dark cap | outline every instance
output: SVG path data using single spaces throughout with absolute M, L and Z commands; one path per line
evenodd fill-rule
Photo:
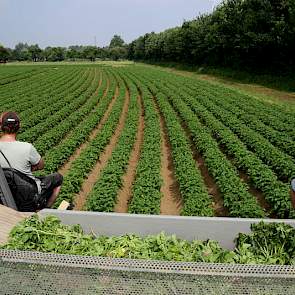
M 1 125 L 1 130 L 6 133 L 17 133 L 20 127 L 20 119 L 16 112 L 6 112 L 1 115 L 0 123 Z

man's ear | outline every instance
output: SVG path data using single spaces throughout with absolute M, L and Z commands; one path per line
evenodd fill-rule
M 0 116 L 0 133 L 2 130 L 2 126 L 3 112 Z

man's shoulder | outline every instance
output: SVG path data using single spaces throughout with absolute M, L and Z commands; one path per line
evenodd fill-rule
M 18 145 L 18 146 L 26 149 L 31 150 L 33 146 L 31 143 L 27 142 L 20 141 L 16 141 L 16 145 Z
M 22 141 L 14 141 L 10 142 L 0 141 L 0 147 L 1 145 L 4 146 L 14 146 L 23 150 L 30 150 L 34 147 L 33 146 L 31 143 Z
M 15 141 L 11 142 L 0 142 L 5 145 L 6 144 L 12 146 L 14 146 L 20 149 L 24 150 L 28 150 L 28 151 L 32 148 L 32 144 L 27 142 L 19 141 Z

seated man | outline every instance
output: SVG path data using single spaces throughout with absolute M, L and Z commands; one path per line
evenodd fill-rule
M 54 203 L 60 191 L 63 180 L 63 175 L 56 173 L 43 177 L 33 177 L 32 171 L 40 170 L 44 168 L 44 161 L 33 145 L 29 143 L 17 141 L 16 137 L 20 127 L 20 120 L 17 114 L 13 112 L 6 112 L 1 115 L 0 120 L 0 129 L 2 132 L 2 136 L 0 139 L 0 164 L 2 168 L 9 168 L 10 166 L 35 180 L 38 192 L 38 204 L 42 204 L 39 208 L 35 208 L 35 210 L 39 210 L 45 207 L 51 207 Z

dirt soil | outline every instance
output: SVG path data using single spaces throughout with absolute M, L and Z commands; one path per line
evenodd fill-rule
M 118 125 L 109 143 L 101 155 L 98 161 L 92 170 L 88 177 L 84 182 L 80 191 L 74 198 L 74 203 L 75 205 L 74 210 L 82 210 L 86 201 L 87 197 L 92 190 L 96 182 L 99 178 L 100 173 L 104 168 L 107 164 L 108 161 L 111 157 L 113 151 L 117 143 L 124 126 L 128 110 L 130 98 L 130 94 L 128 90 L 126 90 L 126 97 L 122 112 L 119 121 Z
M 254 187 L 251 183 L 250 177 L 244 172 L 240 170 L 239 171 L 239 176 L 243 182 L 247 184 L 249 188 L 248 190 L 257 200 L 259 205 L 267 211 L 265 212 L 269 212 L 272 209 L 269 203 L 266 201 L 264 196 L 262 192 Z M 274 216 L 270 216 L 273 218 L 274 218 Z
M 223 198 L 219 189 L 213 178 L 209 173 L 209 171 L 202 156 L 196 151 L 193 152 L 194 158 L 200 171 L 206 186 L 209 194 L 213 197 L 214 200 L 213 205 L 215 216 L 221 217 L 225 217 L 229 215 L 228 209 L 224 207 L 224 203 Z
M 228 154 L 225 147 L 221 144 L 218 144 L 220 149 L 226 157 L 238 171 L 240 179 L 248 186 L 248 192 L 254 196 L 256 198 L 259 205 L 267 211 L 265 212 L 270 212 L 272 208 L 271 206 L 266 200 L 261 190 L 257 189 L 251 182 L 250 176 L 246 174 L 243 170 L 240 169 L 236 166 L 234 157 Z M 270 217 L 275 218 L 274 214 L 273 213 Z
M 161 115 L 160 119 L 161 137 L 161 175 L 163 180 L 163 184 L 161 188 L 162 196 L 163 194 L 161 201 L 160 214 L 165 215 L 180 215 L 182 207 L 182 197 L 180 192 L 179 185 L 174 172 L 175 170 L 173 161 L 172 156 L 171 146 L 169 142 L 169 138 L 165 129 L 165 124 L 164 119 Z
M 182 207 L 182 197 L 180 191 L 179 184 L 176 178 L 175 173 L 175 169 L 173 161 L 171 145 L 170 146 L 169 137 L 166 128 L 164 118 L 161 113 L 158 105 L 155 98 L 153 100 L 155 108 L 159 115 L 160 121 L 161 143 L 161 175 L 163 183 L 161 189 L 162 196 L 161 200 L 160 209 L 160 215 L 180 215 Z
M 192 139 L 191 134 L 184 122 L 183 121 L 182 126 L 189 140 L 194 159 L 195 159 L 197 168 L 199 169 L 202 176 L 204 182 L 207 188 L 208 193 L 213 197 L 213 203 L 214 215 L 218 217 L 225 217 L 229 216 L 229 212 L 227 208 L 224 207 L 224 205 L 223 198 L 219 189 L 214 179 L 210 174 L 208 169 L 202 156 L 197 150 Z
M 138 105 L 140 109 L 140 113 L 137 132 L 136 136 L 136 140 L 132 150 L 128 165 L 126 172 L 122 178 L 123 182 L 123 186 L 118 193 L 117 202 L 114 208 L 114 212 L 121 213 L 128 213 L 128 206 L 130 199 L 132 196 L 132 188 L 136 173 L 136 169 L 140 156 L 141 148 L 143 143 L 144 135 L 144 114 L 142 102 L 142 98 L 138 95 Z

